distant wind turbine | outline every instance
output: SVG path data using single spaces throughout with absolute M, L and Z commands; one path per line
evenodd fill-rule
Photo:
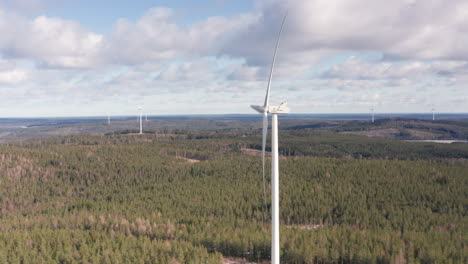
M 139 134 L 142 134 L 142 106 L 138 106 L 139 114 L 140 130 Z
M 108 125 L 110 125 L 110 113 L 108 113 L 108 117 L 107 120 L 108 118 L 107 122 L 108 120 Z
M 268 129 L 268 113 L 272 114 L 271 155 L 271 161 L 272 185 L 271 189 L 272 199 L 272 236 L 271 259 L 271 264 L 280 264 L 280 245 L 279 240 L 280 236 L 279 231 L 279 169 L 278 146 L 278 122 L 277 115 L 290 112 L 285 101 L 276 107 L 269 105 L 269 96 L 274 66 L 281 35 L 287 14 L 286 14 L 283 19 L 277 40 L 274 52 L 265 99 L 263 106 L 255 105 L 251 105 L 252 108 L 263 115 L 262 144 L 263 185 L 263 191 L 265 196 L 265 156 L 266 140 Z
M 371 112 L 371 116 L 372 114 L 371 121 L 373 124 L 374 122 L 374 106 L 372 106 L 371 110 L 370 108 Z
M 432 120 L 435 121 L 435 108 L 433 108 L 431 109 L 432 113 Z

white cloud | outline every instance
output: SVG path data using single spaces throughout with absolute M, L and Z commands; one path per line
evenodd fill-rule
M 167 68 L 162 71 L 158 77 L 159 80 L 170 82 L 171 81 L 190 81 L 194 82 L 208 79 L 212 80 L 212 73 L 214 69 L 213 63 L 208 61 L 190 61 L 180 64 L 170 64 Z
M 358 57 L 352 56 L 343 63 L 334 65 L 322 75 L 326 78 L 351 79 L 371 79 L 375 80 L 398 79 L 414 79 L 431 77 L 435 78 L 442 77 L 468 75 L 468 62 L 462 61 L 437 61 L 433 62 L 415 61 L 407 61 L 398 63 L 385 61 L 369 62 Z
M 20 67 L 14 62 L 0 59 L 0 84 L 7 85 L 15 85 L 20 84 L 27 80 L 28 76 L 28 74 L 27 70 L 21 67 Z
M 347 51 L 361 52 L 366 51 L 378 51 L 384 53 L 386 58 L 390 58 L 426 60 L 468 60 L 468 28 L 466 23 L 468 15 L 468 2 L 463 0 L 454 0 L 449 2 L 442 0 L 425 1 L 421 0 L 397 0 L 393 1 L 379 0 L 358 0 L 352 1 L 330 0 L 317 0 L 313 1 L 293 0 L 288 1 L 276 0 L 258 0 L 256 4 L 256 9 L 259 15 L 259 19 L 243 33 L 235 37 L 222 51 L 227 54 L 245 57 L 249 65 L 267 65 L 270 60 L 272 50 L 282 16 L 285 10 L 289 11 L 280 48 L 281 52 L 279 58 L 283 61 L 279 66 L 286 64 L 284 61 L 294 61 L 294 65 L 309 64 L 314 62 L 313 58 L 321 54 L 323 50 L 336 52 Z M 301 58 L 303 62 L 297 60 Z
M 0 71 L 0 84 L 17 84 L 23 82 L 26 78 L 26 74 L 24 71 L 18 70 L 12 70 L 10 71 L 3 71 L 5 72 Z
M 343 51 L 382 51 L 386 57 L 423 60 L 430 59 L 448 59 L 453 60 L 468 59 L 468 29 L 465 24 L 468 13 L 468 2 L 460 0 L 454 0 L 449 4 L 442 0 L 422 1 L 397 0 L 393 1 L 375 0 L 358 0 L 354 1 L 322 0 L 309 1 L 297 0 L 284 1 L 276 0 L 257 0 L 253 12 L 227 17 L 209 17 L 199 22 L 184 26 L 178 24 L 176 11 L 168 8 L 152 8 L 135 22 L 123 19 L 116 22 L 113 32 L 108 37 L 84 30 L 77 22 L 43 16 L 30 20 L 0 10 L 0 31 L 2 35 L 0 47 L 5 56 L 29 58 L 36 59 L 50 66 L 63 67 L 90 67 L 106 61 L 111 63 L 136 64 L 167 59 L 219 55 L 225 54 L 229 56 L 245 58 L 249 66 L 268 66 L 282 14 L 288 9 L 289 13 L 280 47 L 278 72 L 288 69 L 287 75 L 297 75 L 319 60 L 321 56 Z
M 260 67 L 243 65 L 241 67 L 237 67 L 226 77 L 230 80 L 234 80 L 253 81 L 259 79 L 259 77 Z M 260 79 L 265 79 L 265 76 L 261 76 L 264 77 Z
M 434 98 L 442 103 L 452 100 L 458 109 L 463 107 L 463 100 L 453 100 L 449 98 L 466 98 L 466 84 L 468 80 L 468 37 L 466 23 L 468 8 L 466 1 L 418 0 L 357 0 L 353 1 L 323 0 L 304 1 L 256 0 L 252 10 L 228 17 L 207 17 L 196 22 L 187 24 L 181 24 L 179 11 L 167 8 L 152 8 L 136 20 L 119 19 L 109 34 L 98 34 L 81 26 L 79 22 L 43 15 L 31 18 L 0 9 L 0 55 L 4 63 L 0 62 L 0 97 L 4 98 L 3 105 L 14 105 L 19 99 L 46 105 L 78 108 L 87 102 L 97 109 L 102 105 L 122 104 L 133 105 L 143 100 L 162 102 L 172 111 L 181 105 L 189 111 L 205 111 L 211 107 L 217 111 L 250 112 L 248 106 L 263 99 L 274 47 L 283 12 L 288 8 L 289 13 L 279 48 L 277 64 L 273 76 L 272 101 L 288 99 L 293 110 L 301 112 L 319 111 L 326 112 L 362 107 L 367 110 L 368 100 L 379 100 L 383 106 L 394 107 L 404 104 L 427 103 L 423 93 L 444 94 Z M 363 52 L 383 54 L 382 60 L 367 60 Z M 356 56 L 343 61 L 343 54 Z M 14 64 L 22 60 L 25 64 Z
M 149 61 L 189 57 L 196 57 L 216 54 L 216 50 L 226 41 L 226 37 L 244 29 L 256 18 L 251 15 L 239 15 L 231 18 L 219 17 L 210 17 L 205 20 L 185 27 L 178 25 L 175 19 L 176 15 L 172 9 L 164 8 L 153 8 L 146 13 L 137 21 L 133 23 L 125 19 L 121 19 L 117 23 L 110 39 L 113 44 L 107 55 L 113 62 L 137 64 Z
M 9 58 L 24 58 L 33 60 L 48 67 L 58 67 L 75 68 L 90 67 L 96 65 L 99 61 L 99 56 L 104 46 L 104 36 L 84 30 L 79 24 L 73 21 L 65 20 L 58 18 L 51 18 L 44 16 L 39 16 L 32 20 L 12 14 L 8 14 L 0 9 L 0 32 L 2 36 L 0 40 L 0 50 L 4 57 Z

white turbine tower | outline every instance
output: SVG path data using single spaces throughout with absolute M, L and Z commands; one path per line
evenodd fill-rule
M 371 121 L 373 124 L 374 122 L 374 106 L 372 106 L 371 110 L 370 108 L 371 112 L 371 116 L 372 114 Z
M 142 106 L 138 106 L 139 114 L 140 130 L 139 134 L 142 134 Z
M 263 115 L 262 146 L 263 181 L 264 184 L 263 189 L 265 194 L 265 150 L 268 125 L 268 113 L 272 114 L 271 154 L 272 170 L 271 168 L 272 178 L 272 185 L 271 189 L 272 199 L 272 236 L 271 259 L 271 264 L 280 264 L 279 222 L 279 168 L 278 145 L 278 124 L 277 115 L 290 112 L 285 102 L 275 107 L 269 105 L 269 96 L 273 71 L 276 58 L 276 55 L 281 35 L 287 14 L 286 14 L 283 19 L 277 40 L 273 57 L 269 78 L 264 104 L 263 106 L 253 105 L 251 107 Z
M 108 125 L 110 125 L 110 113 L 108 113 L 108 119 L 107 117 Z
M 435 121 L 435 108 L 433 108 L 431 109 L 432 113 L 432 120 Z

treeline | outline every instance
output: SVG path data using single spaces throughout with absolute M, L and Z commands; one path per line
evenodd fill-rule
M 280 131 L 280 141 L 279 150 L 281 155 L 288 156 L 314 156 L 321 157 L 379 159 L 418 160 L 425 159 L 468 159 L 468 144 L 462 143 L 442 144 L 427 142 L 409 142 L 405 141 L 371 138 L 360 136 L 339 134 L 321 131 L 315 131 L 299 130 L 297 131 Z M 261 150 L 261 146 L 260 131 L 259 133 L 246 138 L 250 148 Z M 267 140 L 267 149 L 270 150 L 270 144 Z
M 366 121 L 348 121 L 330 130 L 337 132 L 352 131 L 362 131 L 380 129 L 386 129 L 391 128 L 399 130 L 399 134 L 393 136 L 396 138 L 401 139 L 418 139 L 407 130 L 415 130 L 424 133 L 432 134 L 433 139 L 455 139 L 468 140 L 468 120 L 427 120 L 403 118 L 385 118 L 383 119 L 378 119 L 373 123 Z
M 462 143 L 443 144 L 428 142 L 412 142 L 386 139 L 370 138 L 363 136 L 340 134 L 324 131 L 298 130 L 282 130 L 280 134 L 280 140 L 279 151 L 282 156 L 306 156 L 361 159 L 384 159 L 419 160 L 468 159 L 468 144 Z M 236 151 L 240 153 L 242 148 L 249 148 L 261 150 L 261 131 L 254 129 L 234 131 L 194 131 L 177 129 L 169 130 L 154 131 L 143 136 L 128 134 L 124 131 L 106 135 L 89 137 L 85 136 L 73 136 L 50 138 L 26 142 L 9 143 L 10 146 L 15 146 L 39 148 L 53 144 L 102 145 L 143 144 L 150 142 L 157 142 L 174 152 L 181 148 L 190 149 L 196 149 L 196 151 L 213 153 L 217 152 Z M 270 141 L 268 137 L 266 150 L 270 151 Z
M 385 136 L 397 139 L 403 139 L 407 140 L 416 139 L 449 139 L 468 140 L 468 121 L 463 119 L 457 120 L 445 119 L 447 120 L 431 120 L 404 118 L 379 118 L 373 123 L 368 120 L 333 120 L 313 121 L 301 120 L 301 123 L 294 120 L 284 120 L 281 127 L 286 130 L 311 130 L 337 132 L 357 132 L 387 130 L 393 130 L 391 135 Z
M 258 139 L 257 131 L 205 133 L 191 132 L 194 137 L 171 137 L 154 134 L 141 135 L 72 136 L 18 144 L 0 145 L 0 262 L 19 263 L 221 263 L 221 255 L 247 258 L 256 261 L 269 258 L 270 250 L 269 216 L 270 204 L 262 199 L 261 159 L 243 153 L 241 148 Z M 378 159 L 379 145 L 369 147 L 374 155 L 366 159 L 313 157 L 314 140 L 329 135 L 312 132 L 289 131 L 282 139 L 281 146 L 300 153 L 308 143 L 311 151 L 281 159 L 281 195 L 282 259 L 288 263 L 461 263 L 468 261 L 465 253 L 467 232 L 468 163 L 464 160 L 436 159 L 428 154 L 426 161 Z M 346 137 L 341 146 L 338 138 L 320 140 L 348 154 L 359 148 L 353 140 L 361 137 Z M 197 163 L 189 163 L 179 157 L 202 160 Z M 408 156 L 413 144 L 401 142 L 408 145 Z

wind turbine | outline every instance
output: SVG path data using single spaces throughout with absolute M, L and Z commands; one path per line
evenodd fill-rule
M 108 125 L 110 125 L 110 113 L 108 113 L 108 117 L 107 120 L 108 118 L 107 122 L 108 120 Z
M 279 222 L 279 168 L 278 145 L 278 122 L 277 115 L 290 112 L 285 101 L 278 106 L 269 106 L 269 96 L 273 71 L 276 58 L 277 51 L 279 44 L 280 38 L 286 18 L 287 14 L 286 14 L 283 19 L 276 43 L 269 77 L 265 100 L 263 106 L 255 105 L 251 105 L 252 108 L 263 115 L 262 146 L 263 183 L 264 196 L 266 196 L 265 191 L 265 154 L 266 140 L 268 129 L 268 114 L 272 114 L 271 155 L 271 163 L 272 185 L 271 189 L 272 199 L 272 236 L 271 259 L 271 264 L 280 264 Z
M 142 134 L 142 106 L 138 106 L 139 114 L 140 130 L 139 134 Z
M 370 110 L 371 110 L 371 116 L 372 114 L 371 121 L 373 124 L 374 122 L 374 106 L 372 106 Z
M 433 108 L 431 109 L 432 113 L 432 120 L 435 121 L 435 108 Z

